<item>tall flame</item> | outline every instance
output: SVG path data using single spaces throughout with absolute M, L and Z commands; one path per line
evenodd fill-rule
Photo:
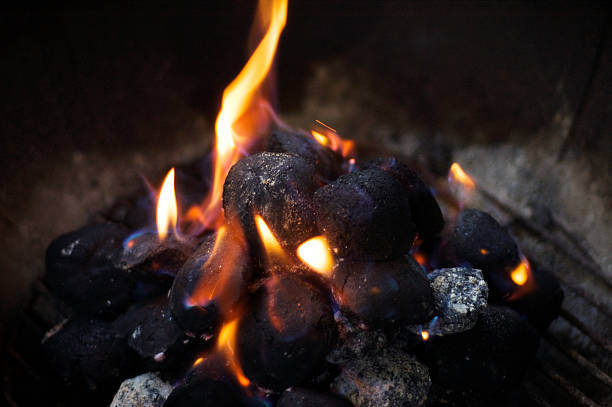
M 260 21 L 269 21 L 269 26 L 263 38 L 239 74 L 228 86 L 223 93 L 221 109 L 215 122 L 216 147 L 214 153 L 214 171 L 213 184 L 205 203 L 205 207 L 201 219 L 205 226 L 210 227 L 220 226 L 221 221 L 221 208 L 223 183 L 230 168 L 240 157 L 247 147 L 247 143 L 253 134 L 256 126 L 252 124 L 238 130 L 236 125 L 250 110 L 260 108 L 265 102 L 259 91 L 271 68 L 280 36 L 286 22 L 287 8 L 287 0 L 261 0 L 259 4 L 260 10 Z
M 217 342 L 217 349 L 225 354 L 228 366 L 239 382 L 244 387 L 249 386 L 250 380 L 244 375 L 235 352 L 235 342 L 239 319 L 237 318 L 223 325 L 219 334 Z
M 299 246 L 297 250 L 297 254 L 300 259 L 313 270 L 325 276 L 329 275 L 333 269 L 334 263 L 333 257 L 326 239 L 322 236 L 316 236 L 306 241 Z
M 175 177 L 175 171 L 173 167 L 168 173 L 163 183 L 158 199 L 156 215 L 158 235 L 160 240 L 164 240 L 167 236 L 169 227 L 176 233 L 176 229 L 178 214 L 177 203 L 175 195 L 174 181 Z

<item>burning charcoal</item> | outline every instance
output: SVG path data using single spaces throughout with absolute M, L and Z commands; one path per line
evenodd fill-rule
M 115 316 L 124 309 L 130 303 L 134 281 L 128 274 L 113 266 L 114 259 L 120 251 L 124 240 L 128 234 L 128 230 L 121 226 L 109 223 L 104 223 L 86 226 L 76 231 L 60 236 L 49 245 L 46 254 L 46 268 L 45 281 L 48 287 L 61 299 L 78 312 L 103 316 Z
M 247 241 L 250 245 L 258 247 L 259 238 L 254 220 L 256 214 L 262 216 L 266 221 L 283 247 L 293 250 L 302 242 L 317 234 L 313 207 L 311 201 L 314 192 L 318 186 L 316 181 L 314 165 L 306 160 L 296 155 L 264 152 L 244 158 L 234 165 L 229 172 L 225 181 L 223 193 L 223 206 L 226 218 L 231 225 L 239 225 L 243 228 Z
M 426 399 L 431 383 L 428 368 L 419 362 L 412 356 L 405 353 L 399 349 L 389 348 L 380 353 L 363 358 L 352 360 L 345 365 L 341 373 L 332 383 L 332 390 L 347 397 L 354 405 L 362 407 L 376 407 L 380 406 L 397 407 L 420 406 Z
M 116 262 L 117 267 L 130 272 L 140 272 L 140 274 L 154 274 L 170 276 L 171 280 L 187 259 L 188 255 L 191 251 L 192 247 L 192 242 L 188 240 L 179 240 L 173 237 L 168 238 L 161 241 L 156 232 L 147 232 L 133 235 L 124 242 L 123 250 Z
M 260 386 L 270 389 L 280 391 L 290 386 L 300 384 L 313 377 L 325 366 L 325 358 L 334 345 L 337 335 L 333 314 L 327 298 L 312 285 L 292 274 L 271 276 L 255 295 L 255 300 L 248 314 L 241 319 L 237 337 L 238 344 L 237 348 L 242 367 L 246 376 Z
M 286 132 L 277 130 L 272 132 L 268 140 L 266 150 L 271 152 L 282 153 L 292 153 L 298 155 L 312 163 L 315 167 L 317 172 L 322 178 L 328 182 L 332 181 L 340 175 L 341 171 L 342 157 L 338 154 L 330 149 L 323 146 L 316 141 L 313 136 L 304 133 L 290 132 Z
M 487 306 L 488 288 L 480 270 L 458 267 L 459 268 L 442 269 L 436 270 L 427 276 L 433 290 L 436 318 L 430 326 L 426 327 L 429 335 L 444 335 L 462 332 L 470 329 L 476 324 L 478 317 Z
M 429 365 L 432 371 L 432 379 L 437 385 L 457 392 L 456 396 L 469 398 L 473 397 L 482 398 L 492 397 L 496 404 L 500 404 L 505 392 L 515 390 L 534 355 L 538 345 L 538 337 L 534 329 L 515 312 L 507 307 L 489 306 L 481 315 L 477 323 L 473 329 L 457 334 L 440 337 L 432 337 L 428 343 Z
M 523 286 L 515 286 L 512 294 L 503 300 L 502 304 L 508 306 L 527 318 L 527 320 L 540 330 L 545 330 L 558 315 L 564 296 L 563 291 L 556 277 L 549 271 L 536 266 L 532 263 L 530 268 L 531 272 L 529 277 L 533 280 L 528 282 Z
M 114 325 L 119 335 L 126 337 L 128 346 L 138 354 L 148 368 L 157 370 L 175 367 L 186 360 L 192 360 L 198 350 L 196 345 L 187 340 L 182 330 L 175 321 L 167 305 L 166 297 L 162 298 L 137 306 L 129 310 L 115 321 Z
M 412 219 L 416 226 L 416 230 L 421 238 L 426 239 L 440 233 L 444 226 L 444 219 L 440 208 L 435 198 L 425 183 L 420 179 L 418 175 L 405 164 L 393 157 L 387 157 L 383 158 L 378 158 L 367 162 L 360 168 L 363 170 L 369 168 L 379 168 L 393 175 L 404 187 L 408 191 L 410 203 Z
M 434 301 L 432 290 L 422 269 L 412 258 L 407 256 L 397 260 L 382 262 L 360 262 L 340 261 L 334 270 L 333 279 L 334 292 L 337 301 L 343 308 L 356 315 L 364 321 L 375 325 L 383 323 L 398 323 L 407 324 L 422 323 L 429 320 L 432 316 L 434 308 Z
M 520 262 L 519 250 L 514 240 L 510 235 L 495 219 L 485 212 L 474 210 L 465 210 L 460 213 L 454 230 L 443 251 L 447 264 L 459 264 L 466 263 L 475 268 L 482 270 L 483 274 L 489 285 L 490 299 L 496 301 L 506 295 L 505 288 L 510 281 L 510 271 L 516 267 Z
M 136 356 L 128 347 L 124 340 L 119 337 L 109 322 L 80 317 L 69 321 L 60 329 L 44 340 L 42 346 L 49 368 L 65 381 L 70 386 L 104 392 L 110 390 L 114 391 L 124 377 L 133 374 L 136 364 Z
M 240 234 L 224 225 L 216 234 L 209 235 L 186 262 L 175 279 L 169 294 L 169 301 L 171 310 L 179 325 L 190 335 L 200 336 L 214 333 L 220 322 L 221 315 L 227 318 L 231 317 L 234 310 L 246 292 L 248 283 L 252 275 L 250 262 L 245 243 Z
M 350 407 L 353 405 L 347 400 L 340 396 L 304 388 L 289 388 L 283 392 L 276 405 L 278 407 Z
M 120 386 L 111 403 L 111 407 L 160 407 L 162 406 L 172 390 L 172 386 L 168 383 L 164 381 L 155 373 L 146 373 L 130 379 L 125 380 Z
M 343 314 L 338 310 L 334 315 L 337 324 L 339 335 L 339 339 L 335 348 L 328 354 L 327 359 L 330 363 L 337 364 L 343 364 L 353 359 L 361 358 L 368 354 L 375 354 L 381 351 L 387 345 L 387 338 L 382 330 L 374 329 L 368 329 L 357 321 L 351 319 Z
M 375 168 L 342 175 L 336 181 L 321 188 L 315 194 L 315 202 L 317 214 L 317 223 L 320 231 L 324 234 L 339 257 L 357 260 L 383 260 L 400 256 L 408 252 L 415 237 L 415 226 L 411 219 L 411 213 L 408 193 L 394 177 L 386 172 Z

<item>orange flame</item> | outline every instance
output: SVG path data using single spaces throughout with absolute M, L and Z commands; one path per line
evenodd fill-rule
M 421 332 L 421 336 L 423 340 L 423 341 L 427 341 L 430 337 L 429 331 L 425 330 L 422 330 Z
M 448 182 L 451 189 L 455 195 L 460 209 L 467 203 L 476 187 L 474 180 L 468 175 L 458 163 L 454 162 L 450 168 L 448 176 Z
M 228 366 L 237 379 L 241 386 L 246 387 L 250 385 L 250 380 L 245 376 L 235 353 L 235 343 L 239 319 L 237 318 L 224 324 L 219 334 L 217 342 L 217 349 L 224 353 Z
M 260 215 L 256 215 L 255 220 L 256 226 L 262 242 L 267 253 L 270 258 L 274 257 L 278 259 L 284 257 L 284 252 L 280 244 L 277 239 L 272 232 L 265 221 Z
M 313 270 L 325 276 L 329 276 L 334 266 L 334 262 L 327 240 L 322 236 L 316 236 L 302 243 L 297 249 L 297 254 L 300 259 Z
M 172 231 L 176 232 L 176 228 L 178 216 L 178 212 L 174 186 L 175 171 L 173 167 L 168 173 L 163 183 L 158 200 L 156 215 L 158 235 L 160 240 L 164 240 L 167 236 L 169 227 Z
M 328 138 L 324 135 L 316 131 L 312 130 L 311 133 L 314 139 L 320 144 L 325 147 L 327 147 L 329 144 L 330 143 Z
M 510 272 L 510 276 L 512 280 L 516 285 L 521 286 L 525 285 L 529 279 L 531 273 L 529 261 L 523 256 L 521 256 L 521 261 L 517 267 Z
M 322 145 L 329 148 L 333 151 L 340 153 L 345 158 L 347 158 L 354 153 L 355 145 L 355 141 L 342 139 L 338 134 L 335 129 L 317 120 L 315 122 L 318 126 L 318 130 L 312 130 L 311 133 L 317 142 Z
M 212 188 L 205 202 L 205 206 L 201 218 L 204 225 L 208 227 L 218 227 L 221 223 L 222 189 L 227 174 L 232 165 L 240 158 L 243 151 L 247 149 L 249 143 L 257 126 L 255 122 L 242 126 L 238 131 L 236 124 L 254 109 L 259 109 L 265 101 L 259 91 L 271 68 L 280 36 L 286 22 L 287 8 L 287 0 L 270 0 L 267 5 L 263 0 L 259 2 L 261 21 L 269 21 L 269 26 L 263 38 L 239 74 L 228 86 L 223 92 L 222 105 L 215 124 L 216 144 L 213 160 L 214 164 L 214 172 Z

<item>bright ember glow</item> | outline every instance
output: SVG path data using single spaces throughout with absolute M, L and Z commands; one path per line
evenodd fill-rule
M 307 265 L 315 271 L 327 277 L 332 270 L 334 265 L 334 261 L 327 241 L 323 236 L 317 236 L 306 241 L 298 247 L 297 252 L 298 257 Z
M 323 146 L 327 147 L 329 144 L 329 140 L 327 137 L 320 133 L 316 131 L 312 130 L 311 133 L 313 137 L 317 142 Z
M 516 285 L 521 286 L 525 285 L 529 279 L 530 269 L 530 265 L 527 259 L 523 256 L 521 256 L 521 261 L 517 267 L 511 271 L 510 276 L 512 280 Z
M 475 189 L 475 184 L 473 180 L 462 168 L 458 163 L 454 162 L 450 168 L 449 177 L 449 181 L 453 180 L 454 181 L 458 182 L 466 188 L 466 189 L 471 190 Z
M 273 62 L 280 35 L 286 23 L 287 5 L 287 0 L 275 0 L 265 1 L 261 0 L 259 5 L 260 21 L 268 21 L 269 25 L 263 38 L 239 74 L 228 86 L 223 93 L 221 109 L 216 119 L 215 128 L 216 141 L 213 160 L 214 164 L 214 172 L 212 188 L 205 202 L 203 212 L 199 219 L 206 227 L 218 227 L 222 221 L 221 213 L 223 184 L 230 168 L 245 152 L 265 119 L 261 112 L 266 102 L 261 93 L 260 87 L 268 75 Z
M 156 215 L 158 235 L 160 240 L 164 240 L 167 236 L 169 227 L 176 233 L 176 229 L 178 214 L 177 203 L 175 195 L 174 181 L 175 175 L 175 171 L 173 167 L 168 173 L 163 183 L 158 199 Z
M 280 244 L 277 239 L 272 232 L 265 221 L 260 215 L 256 215 L 255 218 L 256 226 L 262 242 L 268 256 L 280 258 L 284 257 L 284 252 Z
M 422 330 L 421 332 L 421 336 L 423 340 L 423 341 L 427 341 L 430 337 L 430 335 L 428 331 L 426 330 Z
M 228 366 L 236 377 L 241 386 L 245 387 L 249 386 L 250 381 L 244 374 L 238 361 L 238 359 L 235 353 L 235 343 L 239 319 L 237 318 L 223 325 L 219 334 L 217 342 L 217 349 L 225 354 L 226 359 L 228 363 Z

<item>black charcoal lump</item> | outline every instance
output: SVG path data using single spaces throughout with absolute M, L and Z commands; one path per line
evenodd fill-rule
M 389 173 L 395 177 L 408 192 L 410 202 L 412 219 L 416 226 L 419 237 L 425 239 L 432 237 L 440 233 L 444 226 L 444 219 L 440 208 L 434 196 L 427 185 L 422 181 L 420 177 L 405 164 L 394 157 L 385 157 L 368 161 L 361 166 L 361 169 L 374 168 L 379 168 Z
M 339 334 L 337 343 L 333 350 L 328 354 L 327 359 L 331 364 L 343 364 L 354 359 L 363 357 L 368 354 L 375 354 L 381 351 L 388 344 L 387 337 L 382 329 L 367 328 L 357 319 L 349 317 L 340 311 L 337 311 L 333 314 L 337 324 Z
M 111 403 L 111 407 L 162 407 L 172 390 L 172 386 L 168 383 L 164 381 L 155 373 L 149 372 L 123 381 L 120 386 Z
M 332 248 L 340 258 L 346 258 L 356 260 L 384 260 L 398 257 L 408 252 L 416 235 L 416 229 L 411 217 L 410 199 L 407 192 L 392 175 L 378 168 L 371 168 L 361 171 L 353 172 L 340 177 L 335 181 L 321 188 L 315 193 L 316 217 L 319 229 L 329 241 Z
M 363 358 L 355 359 L 345 364 L 339 376 L 332 382 L 331 387 L 333 391 L 346 397 L 356 406 L 365 407 L 403 407 L 420 406 L 425 402 L 431 383 L 428 368 L 413 357 L 399 349 L 388 348 L 383 351 Z
M 340 396 L 315 390 L 303 388 L 289 388 L 283 392 L 276 405 L 278 407 L 350 407 L 353 405 L 347 400 Z
M 290 249 L 290 253 L 301 243 L 317 234 L 314 210 L 312 204 L 312 196 L 319 185 L 316 180 L 314 164 L 295 154 L 262 152 L 242 159 L 231 168 L 225 180 L 223 192 L 223 206 L 226 219 L 230 225 L 242 227 L 247 241 L 251 247 L 256 246 L 259 238 L 255 223 L 255 216 L 259 215 L 264 219 L 283 247 Z

